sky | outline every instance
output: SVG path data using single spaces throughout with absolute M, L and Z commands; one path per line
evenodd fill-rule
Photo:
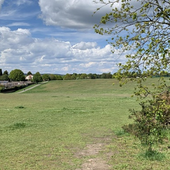
M 106 42 L 107 36 L 96 34 L 93 28 L 94 24 L 99 24 L 101 16 L 102 16 L 111 9 L 108 7 L 104 7 L 94 15 L 93 14 L 96 9 L 102 5 L 94 3 L 93 0 L 0 0 L 0 67 L 3 71 L 8 70 L 8 72 L 15 69 L 21 69 L 25 74 L 30 70 L 33 74 L 37 72 L 44 73 L 55 74 L 78 73 L 96 73 L 98 74 L 111 72 L 112 74 L 118 70 L 117 63 L 124 61 L 124 56 L 120 56 L 119 52 L 111 53 L 111 46 Z

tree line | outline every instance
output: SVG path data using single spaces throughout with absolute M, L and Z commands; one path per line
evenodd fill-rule
M 40 72 L 36 72 L 34 75 L 31 71 L 26 72 L 28 73 L 26 74 L 25 75 L 23 71 L 19 69 L 15 69 L 10 72 L 9 74 L 7 70 L 6 69 L 3 73 L 1 68 L 0 71 L 0 81 L 26 81 L 26 77 L 33 74 L 33 78 L 29 80 L 35 83 L 36 83 L 44 81 L 57 80 L 70 80 L 87 79 L 107 79 L 116 78 L 117 73 L 111 74 L 110 72 L 108 73 L 104 73 L 100 74 L 92 73 L 87 74 L 85 73 L 76 73 L 70 74 L 68 73 L 64 75 L 54 74 L 40 74 Z M 127 77 L 130 78 L 136 78 L 140 77 L 143 73 L 139 72 L 134 72 L 134 71 L 132 72 L 128 72 Z M 165 71 L 160 74 L 162 75 L 158 74 L 153 76 L 154 77 L 158 77 L 162 76 L 166 77 L 170 77 L 170 73 L 169 73 L 166 71 Z
M 26 77 L 30 75 L 34 76 L 30 79 L 31 81 L 36 83 L 44 81 L 57 80 L 69 80 L 86 79 L 109 79 L 114 78 L 114 75 L 116 74 L 106 73 L 99 74 L 93 73 L 88 73 L 90 74 L 82 73 L 76 73 L 70 74 L 68 73 L 64 75 L 54 74 L 40 74 L 40 72 L 36 72 L 34 75 L 30 70 L 26 75 L 22 70 L 18 69 L 15 69 L 10 72 L 9 74 L 7 70 L 6 69 L 3 73 L 2 70 L 1 68 L 0 71 L 0 81 L 26 81 Z

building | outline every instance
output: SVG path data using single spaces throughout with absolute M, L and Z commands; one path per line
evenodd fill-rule
M 33 79 L 33 75 L 28 75 L 28 77 L 27 75 L 25 79 L 29 81 L 31 81 Z

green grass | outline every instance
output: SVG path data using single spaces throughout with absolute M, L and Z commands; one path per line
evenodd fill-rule
M 108 161 L 112 168 L 121 170 L 124 169 L 152 169 L 156 170 L 165 169 L 170 169 L 170 152 L 166 144 L 156 149 L 166 157 L 160 161 L 156 160 L 145 159 L 146 156 L 139 156 L 143 154 L 139 141 L 131 136 L 124 133 L 121 128 L 125 124 L 130 123 L 128 109 L 133 108 L 139 108 L 135 99 L 130 97 L 133 91 L 134 83 L 132 83 L 120 88 L 117 81 L 111 79 L 109 80 L 85 80 L 63 81 L 52 81 L 46 84 L 43 84 L 29 91 L 19 94 L 15 93 L 11 94 L 0 94 L 0 169 L 3 170 L 48 170 L 74 170 L 81 166 L 86 158 L 77 158 L 76 153 L 80 151 L 88 144 L 98 142 L 106 138 L 111 139 L 100 153 L 99 156 Z M 108 157 L 109 153 L 113 156 Z M 151 79 L 148 84 L 152 81 Z

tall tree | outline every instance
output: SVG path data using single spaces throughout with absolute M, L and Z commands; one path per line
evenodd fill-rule
M 24 73 L 19 69 L 15 69 L 11 71 L 9 75 L 9 78 L 13 81 L 24 81 L 25 79 Z
M 141 141 L 149 146 L 149 150 L 152 150 L 153 144 L 162 142 L 163 134 L 166 123 L 170 119 L 169 94 L 169 89 L 167 89 L 167 82 L 163 79 L 159 79 L 159 85 L 154 85 L 154 91 L 143 84 L 146 78 L 155 75 L 163 76 L 164 72 L 169 70 L 170 62 L 170 0 L 113 0 L 96 0 L 96 2 L 102 3 L 102 7 L 109 5 L 111 9 L 109 13 L 107 13 L 101 18 L 101 22 L 94 26 L 95 31 L 101 35 L 108 34 L 110 35 L 109 42 L 113 47 L 112 52 L 119 50 L 122 52 L 126 52 L 126 64 L 119 63 L 119 69 L 116 76 L 120 81 L 121 86 L 129 81 L 137 81 L 137 90 L 133 93 L 140 98 L 141 111 L 130 110 L 135 122 L 135 134 Z M 150 95 L 152 98 L 143 101 L 142 99 Z M 101 9 L 99 7 L 96 12 Z M 132 77 L 129 79 L 129 74 Z M 138 79 L 136 79 L 138 74 Z
M 142 69 L 142 72 L 148 75 L 153 75 L 158 73 L 169 68 L 170 58 L 170 52 L 169 48 L 170 44 L 170 0 L 136 0 L 138 1 L 130 0 L 117 0 L 109 1 L 99 0 L 105 5 L 110 5 L 112 11 L 101 18 L 101 23 L 94 26 L 96 32 L 100 34 L 109 34 L 111 37 L 109 42 L 114 46 L 113 51 L 119 49 L 122 51 L 129 51 L 127 56 L 128 62 L 124 65 L 120 62 L 120 70 L 124 73 L 128 71 L 135 70 L 136 72 Z M 105 25 L 108 24 L 108 26 Z
M 38 72 L 36 72 L 33 77 L 33 81 L 36 83 L 44 81 L 43 80 L 41 74 Z
M 31 71 L 28 71 L 27 76 L 30 75 L 32 75 Z
M 6 75 L 8 75 L 8 71 L 6 69 L 3 74 Z
M 2 76 L 2 69 L 0 69 L 0 76 Z

